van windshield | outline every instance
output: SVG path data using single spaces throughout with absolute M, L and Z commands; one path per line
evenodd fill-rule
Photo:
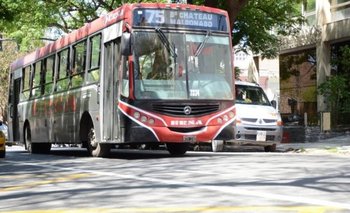
M 262 88 L 254 86 L 242 85 L 236 85 L 236 99 L 235 103 L 243 104 L 258 105 L 262 105 L 271 106 L 271 104 L 266 95 L 262 89 Z

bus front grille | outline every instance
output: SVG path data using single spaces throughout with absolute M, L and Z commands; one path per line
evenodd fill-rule
M 174 132 L 187 133 L 199 131 L 205 128 L 203 127 L 199 127 L 185 128 L 181 128 L 169 127 L 170 130 Z
M 179 116 L 199 116 L 208 114 L 213 113 L 219 110 L 219 104 L 207 104 L 209 103 L 201 104 L 172 104 L 166 103 L 168 104 L 153 104 L 152 109 L 153 107 L 153 111 L 163 114 Z M 186 110 L 187 114 L 185 112 Z

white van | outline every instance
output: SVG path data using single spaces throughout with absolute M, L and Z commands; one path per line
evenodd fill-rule
M 276 145 L 282 141 L 283 129 L 282 119 L 276 108 L 276 101 L 272 101 L 270 102 L 262 88 L 257 84 L 239 81 L 235 81 L 235 85 L 236 97 L 235 101 L 236 111 L 236 120 L 234 125 L 235 139 L 233 140 L 223 142 L 223 144 L 218 141 L 212 144 L 212 151 L 222 151 L 224 145 L 235 144 L 242 144 L 263 146 L 266 152 L 272 152 L 276 150 Z

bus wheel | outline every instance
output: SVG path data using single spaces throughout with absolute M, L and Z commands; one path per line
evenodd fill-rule
M 188 143 L 166 143 L 166 145 L 168 152 L 172 155 L 176 155 L 178 156 L 183 155 L 188 151 L 189 147 L 190 144 Z
M 111 146 L 110 144 L 102 144 L 97 142 L 95 134 L 95 131 L 92 127 L 89 131 L 88 135 L 87 148 L 90 155 L 94 157 L 106 157 L 108 156 L 110 152 Z
M 215 152 L 219 152 L 223 151 L 224 147 L 224 141 L 220 140 L 212 140 L 212 144 L 211 142 L 212 147 L 212 151 Z

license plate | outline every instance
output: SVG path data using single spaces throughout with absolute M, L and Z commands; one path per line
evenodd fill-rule
M 183 136 L 183 142 L 188 142 L 192 143 L 196 142 L 196 136 Z
M 266 131 L 257 131 L 256 141 L 266 141 Z

